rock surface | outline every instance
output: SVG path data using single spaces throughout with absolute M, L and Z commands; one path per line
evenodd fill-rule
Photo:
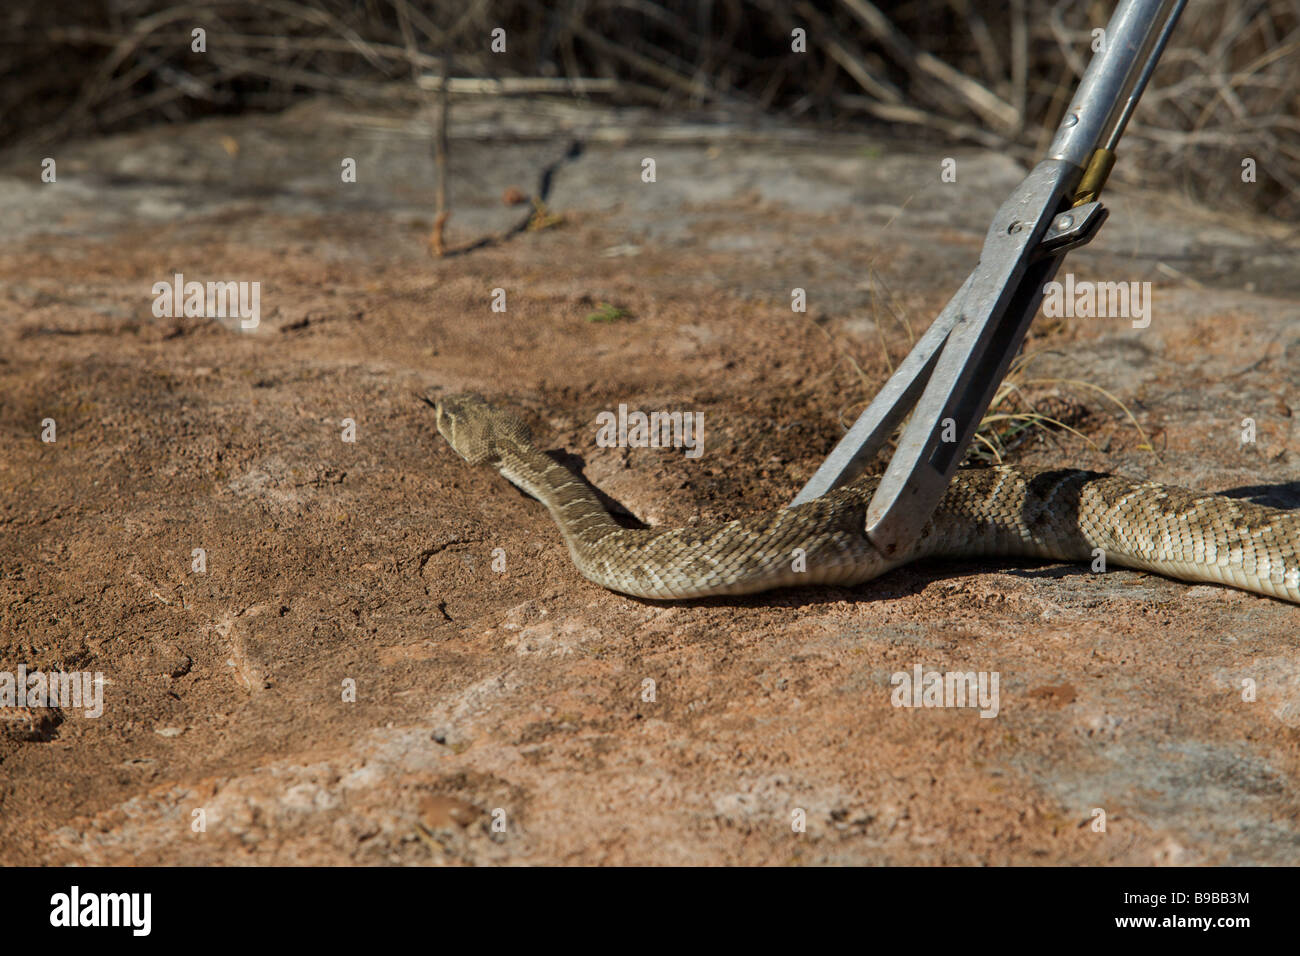
M 441 440 L 416 392 L 472 388 L 516 405 L 610 497 L 650 524 L 714 520 L 786 503 L 975 263 L 990 215 L 1025 170 L 991 152 L 779 128 L 752 129 L 535 101 L 458 102 L 452 129 L 452 245 L 506 228 L 520 217 L 503 192 L 535 193 L 542 169 L 554 165 L 544 228 L 441 261 L 426 254 L 434 184 L 426 120 L 313 103 L 278 117 L 219 120 L 78 144 L 56 153 L 58 182 L 40 183 L 40 156 L 0 169 L 0 428 L 0 668 L 102 673 L 103 716 L 65 707 L 49 735 L 0 734 L 0 863 L 892 863 L 1297 863 L 1300 854 L 1300 607 L 1127 571 L 995 562 L 908 567 L 856 590 L 810 589 L 676 606 L 627 599 L 586 583 L 572 567 L 547 513 L 489 470 L 468 468 Z M 1097 467 L 1299 508 L 1300 281 L 1294 240 L 1267 223 L 1219 217 L 1173 196 L 1117 184 L 1102 237 L 1066 263 L 1080 281 L 1151 281 L 1155 305 L 1147 329 L 1121 318 L 1037 319 L 1026 379 L 1072 380 L 1091 413 L 1074 434 L 1037 432 L 1013 460 Z M 703 412 L 705 453 L 597 447 L 595 415 L 619 406 Z M 154 317 L 152 285 L 179 272 L 188 279 L 261 282 L 261 321 Z M 891 706 L 892 676 L 915 668 L 998 674 L 998 713 Z M 339 182 L 344 157 L 357 160 L 357 183 Z M 957 159 L 957 182 L 940 182 L 942 158 Z M 792 289 L 806 289 L 808 313 L 791 311 Z M 588 322 L 608 302 L 629 315 Z M 643 159 L 655 159 L 656 183 L 641 182 Z M 1123 401 L 1154 448 L 1107 396 Z

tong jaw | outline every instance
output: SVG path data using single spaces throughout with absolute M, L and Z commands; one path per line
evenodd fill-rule
M 1001 207 L 987 233 L 979 265 L 791 505 L 803 504 L 856 477 L 916 406 L 888 469 L 867 510 L 867 534 L 886 557 L 894 555 L 917 535 L 936 506 L 995 393 L 1065 252 L 1090 242 L 1109 214 L 1099 201 L 1069 208 L 1067 198 L 1077 183 L 1079 169 L 1061 160 L 1046 160 L 1036 167 Z

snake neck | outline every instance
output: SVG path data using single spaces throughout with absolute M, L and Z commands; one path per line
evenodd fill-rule
M 584 480 L 569 469 L 533 447 L 515 444 L 501 452 L 496 464 L 502 476 L 545 505 L 561 531 L 572 553 L 582 541 L 590 540 L 621 529 Z

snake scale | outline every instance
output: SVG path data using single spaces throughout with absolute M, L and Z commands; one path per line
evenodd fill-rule
M 581 574 L 607 589 L 643 598 L 676 599 L 748 594 L 786 586 L 860 584 L 899 566 L 922 558 L 1004 556 L 1093 562 L 1099 550 L 1108 564 L 1149 571 L 1184 581 L 1218 583 L 1300 604 L 1300 513 L 1144 481 L 1073 469 L 1023 469 L 1005 466 L 959 470 L 933 516 L 908 551 L 885 557 L 865 534 L 865 513 L 878 479 L 863 478 L 803 505 L 760 513 L 719 524 L 677 529 L 629 529 L 619 526 L 585 481 L 538 449 L 525 422 L 513 412 L 493 406 L 476 394 L 448 396 L 435 402 L 437 426 L 452 448 L 472 465 L 487 464 L 548 507 Z

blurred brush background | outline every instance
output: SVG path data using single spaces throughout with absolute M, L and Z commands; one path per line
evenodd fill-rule
M 1106 25 L 1115 3 L 1065 0 L 562 0 L 458 0 L 449 3 L 397 0 L 234 0 L 193 4 L 163 0 L 8 0 L 0 12 L 0 140 L 10 155 L 82 136 L 225 113 L 280 109 L 322 92 L 359 103 L 422 104 L 448 75 L 451 94 L 489 90 L 574 97 L 726 116 L 739 122 L 785 121 L 838 130 L 884 125 L 938 142 L 965 142 L 1000 149 L 1030 163 L 1042 153 L 1091 55 L 1095 30 Z M 1222 207 L 1248 207 L 1288 221 L 1300 221 L 1300 0 L 1191 0 L 1122 146 L 1116 179 L 1178 187 L 1191 197 Z M 1253 158 L 1259 181 L 1241 189 L 1242 162 Z M 490 52 L 491 32 L 505 30 L 506 52 Z M 190 49 L 196 26 L 206 31 L 206 53 Z M 794 29 L 806 30 L 806 53 L 792 50 Z

